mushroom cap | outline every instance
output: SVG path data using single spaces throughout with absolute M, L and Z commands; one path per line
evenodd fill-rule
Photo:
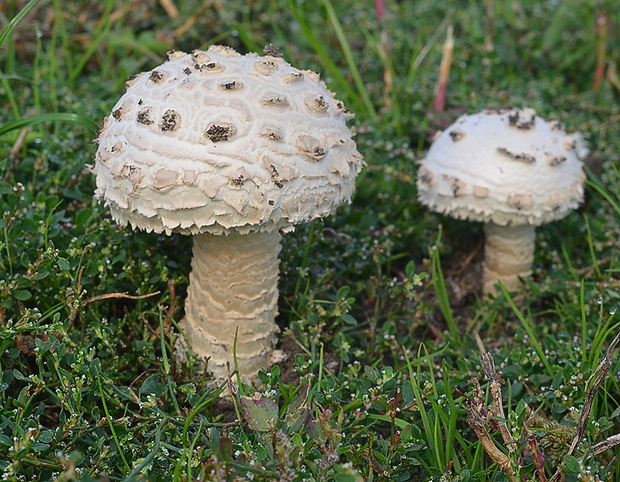
M 314 72 L 297 70 L 281 58 L 254 54 L 242 55 L 228 47 L 212 46 L 206 51 L 170 52 L 168 61 L 149 72 L 140 73 L 127 82 L 127 90 L 105 120 L 99 136 L 94 169 L 97 186 L 95 197 L 104 200 L 117 223 L 157 232 L 195 234 L 201 233 L 224 234 L 232 231 L 243 233 L 276 230 L 291 231 L 294 225 L 327 215 L 352 196 L 357 175 L 364 164 L 345 122 L 352 117 L 342 102 L 338 101 Z
M 463 116 L 441 133 L 431 146 L 424 160 L 419 161 L 417 185 L 419 200 L 432 209 L 460 219 L 487 222 L 491 221 L 499 225 L 541 224 L 564 217 L 571 210 L 577 207 L 583 199 L 583 181 L 585 177 L 579 155 L 587 152 L 583 140 L 567 135 L 558 122 L 547 122 L 536 115 L 533 109 L 508 108 L 483 111 L 472 115 Z

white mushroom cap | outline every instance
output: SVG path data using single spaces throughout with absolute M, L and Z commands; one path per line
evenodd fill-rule
M 243 56 L 228 47 L 213 46 L 206 51 L 195 51 L 191 54 L 171 52 L 167 62 L 149 72 L 142 73 L 128 81 L 128 88 L 105 121 L 99 137 L 94 169 L 97 179 L 96 197 L 104 200 L 116 221 L 149 231 L 224 234 L 233 230 L 242 234 L 279 229 L 290 232 L 294 225 L 327 215 L 343 202 L 350 200 L 356 176 L 364 164 L 345 122 L 352 117 L 342 102 L 338 101 L 314 72 L 297 70 L 281 58 L 251 54 Z
M 486 222 L 491 221 L 499 225 L 541 224 L 564 217 L 571 210 L 577 207 L 583 199 L 583 170 L 576 147 L 586 152 L 583 142 L 567 135 L 557 123 L 549 123 L 538 117 L 532 109 L 497 109 L 461 117 L 437 138 L 420 164 L 417 183 L 419 200 L 432 209 L 457 218 Z

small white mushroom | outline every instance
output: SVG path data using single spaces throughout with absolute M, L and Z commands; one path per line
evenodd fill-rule
M 191 346 L 177 345 L 180 358 L 188 348 L 209 361 L 207 367 L 219 381 L 228 375 L 227 363 L 233 366 L 233 342 L 238 332 L 236 350 L 239 369 L 243 380 L 254 380 L 260 368 L 267 368 L 282 355 L 275 348 L 279 330 L 275 322 L 278 296 L 277 283 L 281 232 L 293 231 L 294 225 L 329 215 L 337 206 L 350 200 L 356 177 L 364 164 L 345 122 L 352 116 L 341 101 L 337 101 L 315 73 L 296 69 L 280 58 L 238 54 L 230 48 L 212 46 L 208 51 L 172 52 L 168 61 L 146 75 L 140 74 L 128 83 L 128 88 L 104 123 L 95 157 L 96 197 L 105 202 L 117 222 L 148 231 L 194 235 L 193 261 L 182 325 Z M 321 99 L 321 114 L 308 110 L 307 99 Z
M 584 176 L 576 147 L 588 152 L 582 139 L 578 143 L 564 133 L 557 122 L 546 122 L 531 109 L 495 109 L 461 117 L 433 141 L 425 159 L 420 162 L 417 186 L 419 200 L 432 209 L 457 218 L 483 222 L 486 239 L 483 288 L 485 293 L 495 293 L 495 285 L 499 279 L 510 291 L 518 288 L 520 279 L 530 276 L 535 244 L 535 226 L 564 217 L 582 201 Z

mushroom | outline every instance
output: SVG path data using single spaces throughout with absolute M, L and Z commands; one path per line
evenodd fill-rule
M 281 232 L 291 232 L 295 225 L 328 215 L 352 196 L 356 176 L 364 164 L 345 122 L 352 117 L 314 72 L 298 70 L 277 56 L 241 55 L 229 47 L 213 46 L 206 51 L 171 52 L 165 64 L 130 79 L 126 93 L 118 101 L 100 132 L 93 171 L 96 175 L 96 198 L 104 201 L 116 222 L 149 232 L 186 234 L 194 237 L 193 257 L 184 318 L 181 323 L 192 351 L 208 361 L 208 369 L 219 381 L 228 375 L 227 362 L 232 365 L 235 336 L 239 371 L 245 381 L 254 379 L 259 369 L 268 367 L 282 356 L 275 348 L 279 329 L 276 323 L 278 291 L 277 286 Z M 176 348 L 182 358 L 187 348 L 181 340 Z M 314 107 L 319 97 L 325 105 Z
M 520 278 L 527 278 L 531 273 L 535 242 L 535 226 L 562 218 L 583 201 L 584 179 L 580 158 L 584 153 L 584 141 L 575 142 L 576 137 L 565 134 L 558 123 L 549 123 L 536 115 L 533 109 L 501 108 L 463 116 L 450 126 L 432 144 L 425 159 L 420 161 L 417 182 L 419 200 L 433 210 L 461 219 L 483 222 L 486 241 L 485 248 L 483 289 L 484 293 L 494 293 L 494 286 L 499 279 L 510 290 L 516 290 Z M 575 151 L 579 145 L 582 152 Z

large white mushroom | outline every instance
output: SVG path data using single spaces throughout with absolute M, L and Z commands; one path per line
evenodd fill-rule
M 584 175 L 579 157 L 583 154 L 584 146 L 576 137 L 567 135 L 557 122 L 547 122 L 536 115 L 533 109 L 506 108 L 491 110 L 461 117 L 441 134 L 432 144 L 425 159 L 419 162 L 417 185 L 419 200 L 433 210 L 458 218 L 483 222 L 486 239 L 485 249 L 483 291 L 492 294 L 498 279 L 510 290 L 516 290 L 520 278 L 527 278 L 531 273 L 535 242 L 535 226 L 562 218 L 582 202 Z
M 94 171 L 97 177 L 96 197 L 104 201 L 116 222 L 148 231 L 194 235 L 192 269 L 182 325 L 193 351 L 208 360 L 208 369 L 218 380 L 228 376 L 227 361 L 232 365 L 234 337 L 238 329 L 236 351 L 240 373 L 246 381 L 254 379 L 259 369 L 268 367 L 282 355 L 274 349 L 279 329 L 274 319 L 277 313 L 280 232 L 293 231 L 294 225 L 328 215 L 353 194 L 355 178 L 364 164 L 345 121 L 353 117 L 314 72 L 298 70 L 277 56 L 242 55 L 228 47 L 214 46 L 205 51 L 172 52 L 165 64 L 128 80 L 127 89 L 105 121 L 98 140 Z

